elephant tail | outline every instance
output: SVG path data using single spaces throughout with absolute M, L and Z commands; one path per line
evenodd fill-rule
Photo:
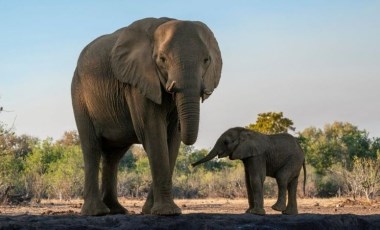
M 304 159 L 303 164 L 303 168 L 304 176 L 303 191 L 305 197 L 306 191 L 305 193 L 306 181 L 306 164 Z

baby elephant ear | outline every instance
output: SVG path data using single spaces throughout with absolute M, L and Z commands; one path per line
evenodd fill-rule
M 119 36 L 112 50 L 111 57 L 112 68 L 114 75 L 119 81 L 130 84 L 132 86 L 138 88 L 143 95 L 158 104 L 161 104 L 161 89 L 159 76 L 156 69 L 156 64 L 152 57 L 153 51 L 153 36 L 154 32 L 158 26 L 172 19 L 166 18 L 147 18 L 134 22 L 129 26 L 114 33 L 119 33 Z
M 265 143 L 261 143 L 261 140 L 257 140 L 250 135 L 245 133 L 242 133 L 240 137 L 240 141 L 238 146 L 231 156 L 231 160 L 238 159 L 242 160 L 243 159 L 251 157 L 258 156 L 265 153 L 266 149 L 264 148 L 266 147 Z
M 254 149 L 250 142 L 248 141 L 244 141 L 246 142 L 239 143 L 238 147 L 236 149 L 232 154 L 230 158 L 231 160 L 240 159 L 240 160 L 253 156 L 253 153 Z

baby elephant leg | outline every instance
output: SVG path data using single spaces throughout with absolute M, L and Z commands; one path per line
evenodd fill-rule
M 263 207 L 264 202 L 263 199 L 263 184 L 264 180 L 259 176 L 258 175 L 254 176 L 251 176 L 246 174 L 247 190 L 249 201 L 249 207 L 246 211 L 246 213 L 254 214 L 259 215 L 265 215 L 265 211 Z
M 250 208 L 246 210 L 246 213 L 258 215 L 265 215 L 266 213 L 264 209 L 262 208 Z
M 250 201 L 250 207 L 246 210 L 246 214 L 247 213 L 258 215 L 264 215 L 266 214 L 264 209 L 263 206 L 263 188 L 262 184 L 255 184 L 255 186 L 251 188 L 252 193 L 250 196 L 254 198 L 252 199 L 253 203 L 252 206 Z
M 288 204 L 286 208 L 282 213 L 285 214 L 290 215 L 294 215 L 298 214 L 297 204 L 297 200 L 296 199 L 297 193 L 298 177 L 295 177 L 288 185 Z
M 286 195 L 287 181 L 284 179 L 280 178 L 276 178 L 277 183 L 278 187 L 278 197 L 277 202 L 272 206 L 272 210 L 273 209 L 277 211 L 284 211 L 286 208 Z

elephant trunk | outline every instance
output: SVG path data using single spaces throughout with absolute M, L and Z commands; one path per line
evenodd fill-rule
M 176 96 L 177 107 L 179 116 L 181 137 L 183 143 L 187 145 L 191 145 L 195 143 L 198 135 L 199 124 L 200 104 L 200 99 L 199 94 L 192 96 L 186 95 L 182 93 L 178 93 Z
M 202 163 L 204 163 L 211 160 L 212 159 L 218 155 L 218 152 L 214 150 L 211 150 L 210 153 L 203 158 L 196 162 L 191 165 L 194 167 Z

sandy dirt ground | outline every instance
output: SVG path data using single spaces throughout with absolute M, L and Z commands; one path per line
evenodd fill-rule
M 364 200 L 355 200 L 344 198 L 322 199 L 298 199 L 299 215 L 295 216 L 286 216 L 270 208 L 275 203 L 274 199 L 265 199 L 265 208 L 267 215 L 263 216 L 258 216 L 244 213 L 248 206 L 246 199 L 196 199 L 186 200 L 178 199 L 174 201 L 181 207 L 183 215 L 172 217 L 163 217 L 148 215 L 141 215 L 141 210 L 144 200 L 120 198 L 120 203 L 129 210 L 130 215 L 117 215 L 98 217 L 86 217 L 80 215 L 80 210 L 83 200 L 64 201 L 54 200 L 43 200 L 39 203 L 32 203 L 21 205 L 0 205 L 0 229 L 120 229 L 124 228 L 133 229 L 218 229 L 222 227 L 226 229 L 331 229 L 380 229 L 380 201 L 368 202 Z
M 374 201 L 370 203 L 363 199 L 355 201 L 349 198 L 332 198 L 328 199 L 298 199 L 299 214 L 352 214 L 361 215 L 380 214 L 380 201 Z M 80 210 L 83 200 L 59 201 L 61 200 L 43 200 L 39 203 L 32 203 L 21 205 L 0 205 L 0 215 L 49 215 L 80 214 Z M 175 200 L 176 204 L 181 207 L 183 214 L 198 213 L 238 214 L 243 214 L 248 207 L 247 199 L 234 199 L 216 198 L 214 199 L 179 199 Z M 141 199 L 133 199 L 119 198 L 120 203 L 129 210 L 130 214 L 135 215 L 140 214 L 144 201 Z M 280 214 L 280 212 L 271 209 L 271 205 L 275 204 L 275 199 L 265 199 L 265 206 L 266 214 Z

